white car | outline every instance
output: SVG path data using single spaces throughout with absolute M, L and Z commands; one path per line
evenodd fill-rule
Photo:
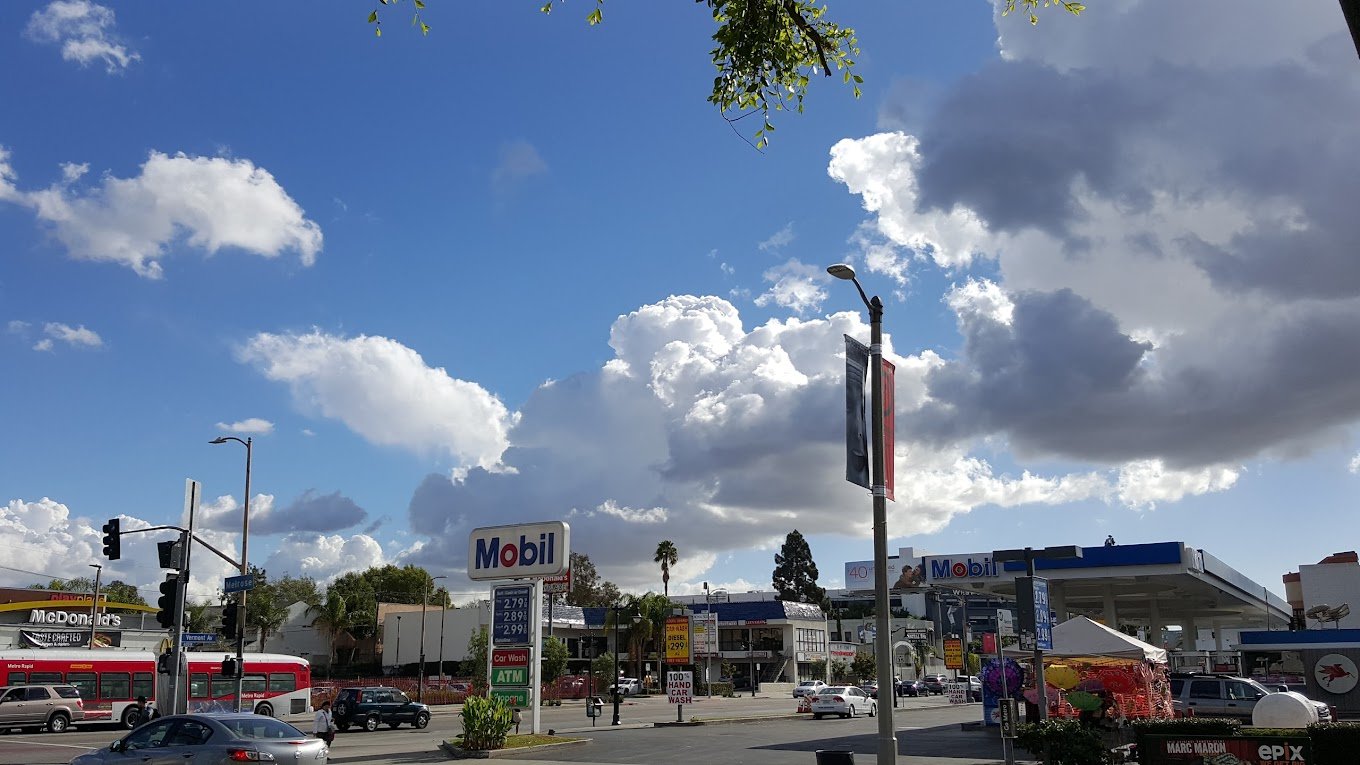
M 609 690 L 612 694 L 616 687 L 622 696 L 629 696 L 641 694 L 641 682 L 636 678 L 621 677 L 615 685 L 610 686 Z
M 802 682 L 791 691 L 794 698 L 806 696 L 810 697 L 814 696 L 823 688 L 827 687 L 827 684 L 820 680 L 808 680 Z
M 871 717 L 877 714 L 877 702 L 857 686 L 828 686 L 818 690 L 815 696 L 811 697 L 811 709 L 814 719 L 819 719 L 823 716 L 832 714 L 847 718 L 855 717 L 861 712 L 866 712 Z

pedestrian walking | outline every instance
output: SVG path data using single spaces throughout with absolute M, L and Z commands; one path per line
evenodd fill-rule
M 329 748 L 333 743 L 336 729 L 329 701 L 325 701 L 317 711 L 314 719 L 313 732 L 316 737 L 324 741 Z

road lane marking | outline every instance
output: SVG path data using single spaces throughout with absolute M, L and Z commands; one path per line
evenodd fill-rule
M 7 736 L 4 740 L 0 740 L 0 745 L 7 743 L 40 745 L 47 746 L 92 750 L 100 748 L 91 746 L 72 745 L 22 739 L 18 739 Z

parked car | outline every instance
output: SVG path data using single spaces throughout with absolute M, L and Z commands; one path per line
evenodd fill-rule
M 36 731 L 45 730 L 56 733 L 66 731 L 72 722 L 83 720 L 85 715 L 83 703 L 78 689 L 71 685 L 61 684 L 38 684 L 0 687 L 0 730 L 12 728 L 28 728 Z
M 333 705 L 333 716 L 338 729 L 345 732 L 351 725 L 358 725 L 369 731 L 375 731 L 381 723 L 394 729 L 407 722 L 419 729 L 425 728 L 430 720 L 430 711 L 427 705 L 410 700 L 400 689 L 390 687 L 372 686 L 368 687 L 348 687 L 340 690 Z
M 866 694 L 864 690 L 856 686 L 828 686 L 823 688 L 812 698 L 811 707 L 814 719 L 819 719 L 825 715 L 834 714 L 846 718 L 856 717 L 860 712 L 866 712 L 871 717 L 877 714 L 877 702 Z
M 901 680 L 897 682 L 896 690 L 899 697 L 909 696 L 914 697 L 924 696 L 930 694 L 922 680 L 916 680 Z
M 814 696 L 821 689 L 827 687 L 826 683 L 820 680 L 808 680 L 800 682 L 792 691 L 793 698 L 799 698 L 805 696 Z
M 945 687 L 946 683 L 950 682 L 946 675 L 940 674 L 927 674 L 921 680 L 930 694 L 942 695 L 945 691 Z
M 329 749 L 321 739 L 311 737 L 292 725 L 268 716 L 246 713 L 174 715 L 153 719 L 105 747 L 79 755 L 71 761 L 73 765 L 124 765 L 135 760 L 157 762 L 192 762 L 196 765 L 226 765 L 241 761 L 298 762 L 313 763 L 325 761 Z
M 1178 717 L 1192 713 L 1197 716 L 1232 717 L 1251 721 L 1257 701 L 1272 692 L 1257 681 L 1248 678 L 1223 674 L 1173 673 L 1170 679 L 1173 708 Z M 1309 699 L 1318 712 L 1319 722 L 1332 722 L 1331 709 L 1326 703 Z
M 861 683 L 858 687 L 866 693 L 871 698 L 877 699 L 878 695 L 878 681 L 870 680 Z
M 610 686 L 609 689 L 611 695 L 617 688 L 621 696 L 629 696 L 641 694 L 642 690 L 640 680 L 637 678 L 621 677 L 617 683 Z

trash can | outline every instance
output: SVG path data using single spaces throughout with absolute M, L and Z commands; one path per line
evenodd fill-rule
M 816 765 L 854 765 L 854 753 L 850 750 L 816 750 Z

